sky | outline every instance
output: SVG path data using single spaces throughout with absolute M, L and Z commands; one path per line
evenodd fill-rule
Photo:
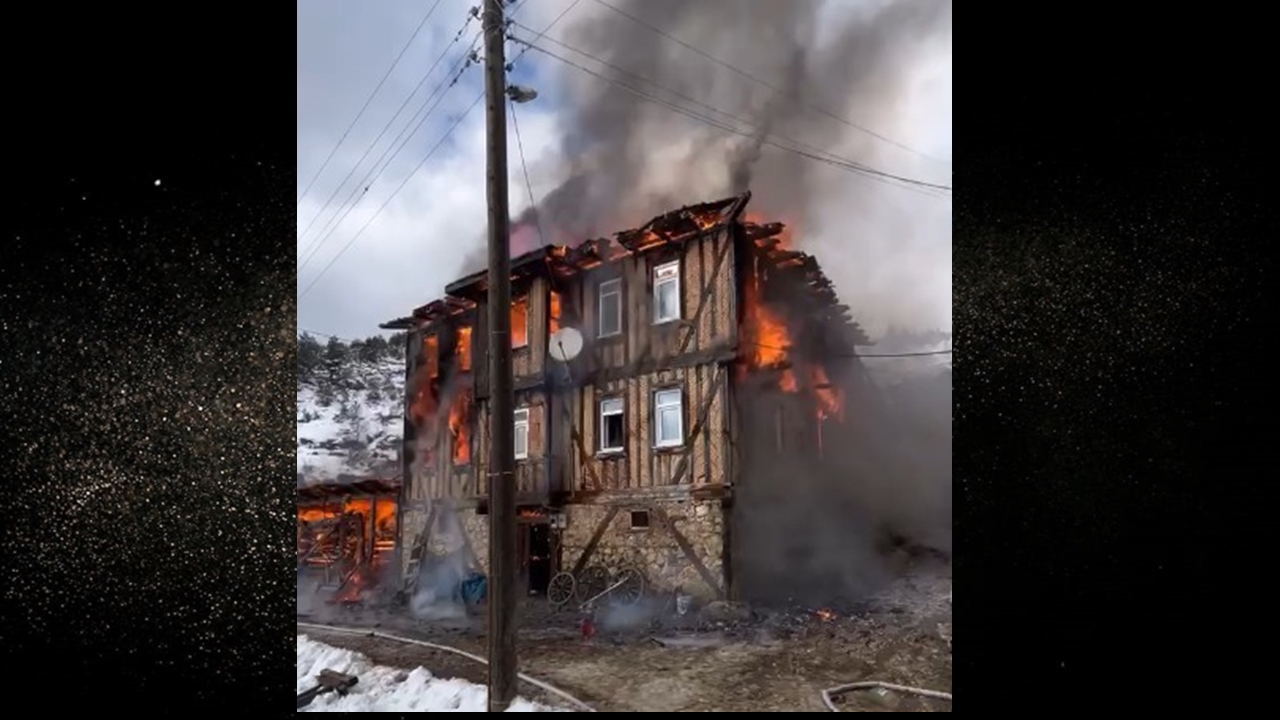
M 455 74 L 472 42 L 479 52 L 479 19 L 468 19 L 474 0 L 386 0 L 372 5 L 340 0 L 309 0 L 297 3 L 298 294 L 298 330 L 354 338 L 379 333 L 377 325 L 438 297 L 483 244 L 486 217 L 483 101 L 473 105 L 482 91 L 482 67 L 474 64 Z M 815 254 L 854 313 L 873 333 L 887 326 L 951 330 L 951 198 L 917 192 L 824 165 L 809 171 L 822 199 L 806 211 L 800 247 Z M 877 107 L 859 107 L 852 86 L 847 100 L 871 129 L 919 152 L 913 154 L 866 137 L 822 139 L 823 149 L 886 171 L 949 186 L 951 147 L 951 45 L 949 10 L 944 39 L 932 38 L 881 77 L 895 92 Z M 559 147 L 580 126 L 574 103 L 582 103 L 581 85 L 600 81 L 535 51 L 519 56 L 520 46 L 508 42 L 508 60 L 515 58 L 511 82 L 538 90 L 538 99 L 515 107 L 523 153 L 508 123 L 510 205 L 513 217 L 530 204 L 530 184 L 534 198 L 543 198 L 570 176 Z M 516 21 L 540 31 L 572 6 L 539 44 L 572 58 L 553 41 L 576 42 L 593 23 L 610 32 L 647 33 L 594 0 L 522 0 L 513 5 Z M 885 5 L 889 0 L 829 1 L 822 6 L 823 28 L 836 26 L 842 16 Z M 649 134 L 655 157 L 678 152 L 695 132 L 721 132 L 704 126 L 689 131 Z M 747 81 L 694 53 L 678 59 L 726 86 Z M 433 5 L 435 9 L 348 134 L 343 135 Z M 724 196 L 710 181 L 703 196 L 688 198 L 689 204 Z M 438 96 L 432 92 L 456 75 L 458 82 Z M 423 74 L 444 52 L 443 59 L 423 83 Z M 842 93 L 827 79 L 825 95 Z M 653 104 L 635 112 L 666 113 Z M 432 108 L 419 127 L 419 108 Z M 689 29 L 670 29 L 672 35 L 691 35 Z

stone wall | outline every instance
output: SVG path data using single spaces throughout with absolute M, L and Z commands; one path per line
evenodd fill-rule
M 456 509 L 440 506 L 427 543 L 426 554 L 434 556 L 446 556 L 460 551 L 465 552 L 464 534 L 481 572 L 487 573 L 488 557 L 488 517 L 475 514 L 475 510 L 470 508 Z M 401 553 L 401 576 L 407 572 L 412 550 L 422 532 L 427 531 L 425 527 L 428 511 L 425 504 L 420 508 L 406 509 L 403 518 L 404 528 L 400 535 Z
M 613 573 L 625 566 L 634 566 L 644 574 L 649 588 L 657 592 L 669 591 L 677 587 L 702 600 L 715 599 L 720 593 L 720 588 L 709 587 L 668 530 L 655 515 L 650 514 L 648 529 L 632 529 L 632 510 L 641 511 L 653 507 L 660 507 L 689 543 L 700 560 L 720 586 L 724 587 L 724 514 L 718 501 L 648 501 L 632 506 L 622 506 L 601 538 L 585 567 L 601 566 Z M 561 570 L 571 570 L 610 508 L 605 505 L 568 505 L 566 509 L 566 527 L 562 535 Z
M 489 549 L 489 518 L 485 515 L 479 515 L 472 509 L 458 511 L 460 517 L 480 572 L 488 575 Z

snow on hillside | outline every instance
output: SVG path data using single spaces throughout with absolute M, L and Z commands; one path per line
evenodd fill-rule
M 375 476 L 384 478 L 398 474 L 398 459 L 403 430 L 404 369 L 401 346 L 397 343 L 366 350 L 358 345 L 331 342 L 328 348 L 321 348 L 315 340 L 299 339 L 299 377 L 297 389 L 297 468 L 299 485 L 338 480 L 353 480 Z

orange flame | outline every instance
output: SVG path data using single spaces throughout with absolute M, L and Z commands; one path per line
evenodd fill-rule
M 812 377 L 815 388 L 815 393 L 818 403 L 818 413 L 819 419 L 833 418 L 839 420 L 843 418 L 843 405 L 841 395 L 838 389 L 831 384 L 824 369 L 820 366 L 814 365 L 812 369 Z
M 409 420 L 415 428 L 423 428 L 435 414 L 438 404 L 433 383 L 425 376 L 420 374 L 416 381 L 417 386 L 409 410 Z
M 551 290 L 549 301 L 549 317 L 548 321 L 550 334 L 559 331 L 562 317 L 562 303 L 560 294 Z
M 839 616 L 833 611 L 826 608 L 820 608 L 813 613 L 824 622 L 832 622 Z
M 520 298 L 512 303 L 511 316 L 511 326 L 512 348 L 522 347 L 528 344 L 528 298 Z
M 424 337 L 424 345 L 423 349 L 424 357 L 424 363 L 427 368 L 428 377 L 433 378 L 438 377 L 438 339 L 434 334 L 430 334 Z
M 361 514 L 367 518 L 371 511 L 375 514 L 374 523 L 377 536 L 394 536 L 395 530 L 396 504 L 393 500 L 379 498 L 376 503 L 368 499 L 348 499 L 344 506 L 345 512 Z
M 448 421 L 452 439 L 452 453 L 453 461 L 457 464 L 467 464 L 470 459 L 470 451 L 468 417 L 470 402 L 467 392 L 459 392 L 454 398 L 450 407 Z
M 456 354 L 458 359 L 459 369 L 464 372 L 469 372 L 472 368 L 472 347 L 471 343 L 472 329 L 465 326 L 458 329 L 456 337 Z
M 299 507 L 297 510 L 297 517 L 299 521 L 306 523 L 332 518 L 337 516 L 337 511 L 332 508 L 323 507 Z
M 746 313 L 746 336 L 752 345 L 750 349 L 750 364 L 755 367 L 766 367 L 778 365 L 786 360 L 788 350 L 791 344 L 786 326 L 782 319 L 763 304 L 759 296 L 759 282 L 757 278 L 753 278 L 744 285 L 744 306 Z

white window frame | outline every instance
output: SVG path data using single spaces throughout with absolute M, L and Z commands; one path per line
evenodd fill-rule
M 683 423 L 684 419 L 683 412 L 683 389 L 678 387 L 670 387 L 654 391 L 653 399 L 654 411 L 654 448 L 663 448 L 681 447 L 685 444 Z M 677 423 L 677 438 L 662 438 L 662 411 L 671 411 L 673 408 L 676 413 Z M 674 394 L 675 400 L 669 400 L 669 394 Z M 664 400 L 663 395 L 668 395 L 668 399 Z
M 514 411 L 514 421 L 513 446 L 515 459 L 520 460 L 527 459 L 529 455 L 529 418 L 530 412 L 528 408 L 522 408 Z M 519 449 L 521 444 L 520 439 L 523 432 L 523 450 Z
M 618 336 L 622 333 L 623 316 L 622 279 L 616 278 L 601 282 L 598 287 L 597 302 L 597 336 L 602 338 Z M 611 332 L 606 333 L 604 325 L 604 300 L 607 295 L 617 295 L 616 328 Z
M 681 320 L 681 303 L 680 264 L 678 260 L 656 266 L 653 271 L 653 324 L 657 325 Z M 674 315 L 670 317 L 664 317 L 660 315 L 661 304 L 659 300 L 661 289 L 668 285 L 673 285 L 675 294 Z
M 599 405 L 600 433 L 600 444 L 599 453 L 613 453 L 625 451 L 626 436 L 625 421 L 625 404 L 623 398 L 613 397 L 600 400 Z M 605 435 L 606 417 L 621 416 L 623 420 L 622 437 L 619 438 L 619 446 L 605 446 Z

